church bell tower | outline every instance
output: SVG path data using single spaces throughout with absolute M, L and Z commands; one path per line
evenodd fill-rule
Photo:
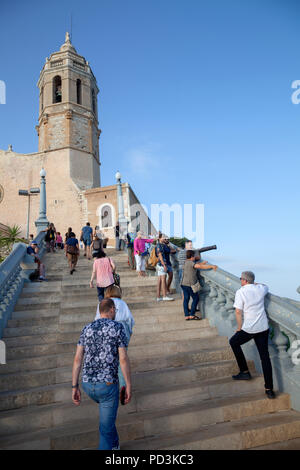
M 100 186 L 100 172 L 99 139 L 101 131 L 98 127 L 98 119 L 97 96 L 99 92 L 96 80 L 89 64 L 83 57 L 78 54 L 71 42 L 69 33 L 66 33 L 65 41 L 58 52 L 53 53 L 47 60 L 39 76 L 38 86 L 40 91 L 39 108 L 39 123 L 36 127 L 39 138 L 39 152 L 45 152 L 51 159 L 51 152 L 56 152 L 60 150 L 65 150 L 62 154 L 67 161 L 62 161 L 62 165 L 68 165 L 70 176 L 80 190 L 88 189 Z

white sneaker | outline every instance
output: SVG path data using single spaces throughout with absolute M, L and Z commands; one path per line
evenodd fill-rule
M 166 296 L 165 298 L 164 296 L 162 300 L 165 301 L 174 301 L 174 298 L 173 298 Z
M 162 297 L 160 297 L 156 299 L 157 301 L 158 302 L 163 300 Z

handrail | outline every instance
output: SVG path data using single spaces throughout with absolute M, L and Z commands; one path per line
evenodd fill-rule
M 17 243 L 13 245 L 13 249 L 9 256 L 1 263 L 0 268 L 0 338 L 2 338 L 4 329 L 10 316 L 13 311 L 22 290 L 24 283 L 28 280 L 28 276 L 35 268 L 34 260 L 33 257 L 27 254 L 27 245 L 23 243 Z M 37 245 L 39 249 L 39 256 L 42 257 L 45 250 L 45 244 L 44 242 L 45 232 L 40 232 L 36 238 Z

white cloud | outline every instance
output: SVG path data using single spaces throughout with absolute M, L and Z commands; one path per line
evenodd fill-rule
M 159 153 L 159 147 L 157 144 L 149 143 L 146 145 L 130 149 L 125 154 L 126 163 L 130 172 L 135 176 L 146 178 L 153 178 L 159 167 L 161 158 L 162 158 Z

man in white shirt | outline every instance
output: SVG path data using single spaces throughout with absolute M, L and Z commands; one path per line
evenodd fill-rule
M 265 296 L 268 292 L 268 287 L 263 284 L 254 283 L 255 276 L 251 271 L 246 271 L 242 273 L 240 280 L 242 287 L 236 291 L 234 306 L 236 310 L 237 331 L 229 342 L 234 353 L 240 370 L 239 374 L 232 376 L 234 380 L 247 380 L 251 379 L 246 360 L 242 350 L 241 345 L 246 343 L 252 339 L 254 340 L 260 356 L 265 382 L 265 391 L 268 398 L 275 398 L 275 394 L 273 388 L 272 367 L 268 350 L 269 325 L 264 306 L 264 300 Z

